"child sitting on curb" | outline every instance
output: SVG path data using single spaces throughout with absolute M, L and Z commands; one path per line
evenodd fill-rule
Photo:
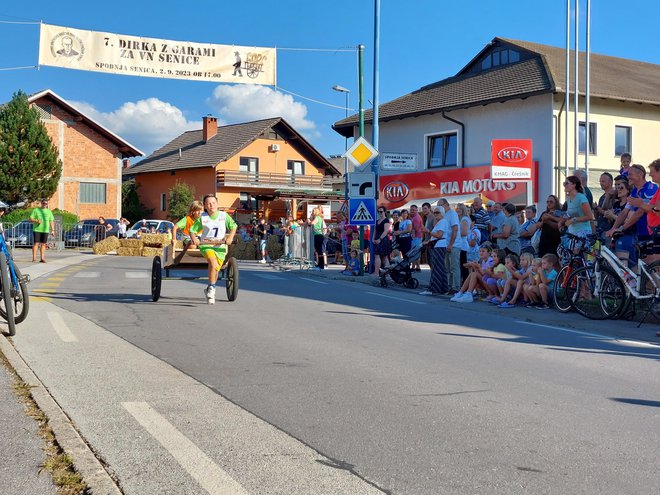
M 523 253 L 520 258 L 520 268 L 512 275 L 515 280 L 515 291 L 513 296 L 509 302 L 505 301 L 498 306 L 501 308 L 514 308 L 521 294 L 523 294 L 523 299 L 526 303 L 526 297 L 523 290 L 526 284 L 531 284 L 533 256 L 529 253 Z
M 450 299 L 450 301 L 463 303 L 474 302 L 473 292 L 477 289 L 482 288 L 487 291 L 486 282 L 483 280 L 487 270 L 493 266 L 493 260 L 491 256 L 492 250 L 490 244 L 486 243 L 479 248 L 479 262 L 466 262 L 465 267 L 469 269 L 469 274 L 459 292 Z
M 528 288 L 527 295 L 528 299 L 531 300 L 530 307 L 535 307 L 538 309 L 550 309 L 548 296 L 553 287 L 554 281 L 557 275 L 556 266 L 559 259 L 553 254 L 546 254 L 541 260 L 541 266 L 536 269 L 537 281 L 534 285 Z

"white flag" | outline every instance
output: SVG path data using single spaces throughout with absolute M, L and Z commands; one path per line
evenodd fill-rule
M 276 48 L 266 48 L 184 42 L 98 32 L 41 24 L 39 52 L 39 64 L 66 68 L 137 76 L 234 83 L 276 85 Z

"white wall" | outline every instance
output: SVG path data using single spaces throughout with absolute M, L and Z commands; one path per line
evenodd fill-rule
M 440 113 L 386 122 L 380 124 L 379 147 L 381 152 L 393 152 L 418 153 L 418 171 L 428 170 L 426 164 L 426 135 L 454 131 L 458 132 L 458 145 L 459 166 L 481 166 L 490 164 L 490 148 L 492 139 L 533 139 L 533 159 L 539 162 L 539 199 L 542 203 L 545 197 L 555 189 L 553 167 L 553 99 L 551 94 L 529 97 L 524 100 L 519 99 L 445 113 L 450 117 L 463 123 L 465 127 L 465 163 L 461 165 L 461 127 L 453 122 L 444 119 Z M 381 169 L 381 175 L 389 175 L 403 172 Z M 364 134 L 371 137 L 371 128 Z M 434 169 L 440 171 L 445 169 Z

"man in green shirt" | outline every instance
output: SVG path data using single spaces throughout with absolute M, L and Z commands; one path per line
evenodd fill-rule
M 217 281 L 219 272 L 224 262 L 229 246 L 233 241 L 237 228 L 236 222 L 226 212 L 218 210 L 218 203 L 215 194 L 205 195 L 203 202 L 206 212 L 197 218 L 189 230 L 192 244 L 199 247 L 201 254 L 207 259 L 209 284 L 204 291 L 208 304 L 215 304 L 215 285 Z
M 45 252 L 49 233 L 54 236 L 55 232 L 55 227 L 53 214 L 48 208 L 48 200 L 41 200 L 41 207 L 34 208 L 34 209 L 29 219 L 29 221 L 35 224 L 33 228 L 34 236 L 32 251 L 33 262 L 37 262 L 37 252 L 40 247 L 41 258 L 40 262 L 45 263 Z

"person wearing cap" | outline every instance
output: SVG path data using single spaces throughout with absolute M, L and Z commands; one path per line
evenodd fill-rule
M 41 207 L 34 208 L 30 216 L 29 221 L 35 224 L 33 228 L 34 236 L 34 240 L 32 250 L 32 262 L 37 262 L 37 253 L 40 249 L 40 263 L 46 263 L 45 254 L 49 233 L 54 236 L 55 230 L 54 217 L 50 209 L 48 209 L 48 200 L 41 200 Z

